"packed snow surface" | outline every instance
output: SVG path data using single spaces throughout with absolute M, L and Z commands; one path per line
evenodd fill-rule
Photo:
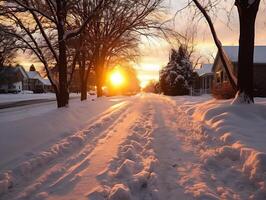
M 0 180 L 0 199 L 17 200 L 142 200 L 155 200 L 198 199 L 202 200 L 223 199 L 252 199 L 261 200 L 266 199 L 266 149 L 265 145 L 266 99 L 256 99 L 256 105 L 232 105 L 230 101 L 221 101 L 213 100 L 210 96 L 194 97 L 167 97 L 160 95 L 143 94 L 132 97 L 104 98 L 80 103 L 76 100 L 69 108 L 53 109 L 48 105 L 43 105 L 43 108 L 33 107 L 26 114 L 24 119 L 22 115 L 14 116 L 22 110 L 12 110 L 4 114 L 0 112 L 0 118 L 5 119 L 7 124 L 0 136 L 7 139 L 3 143 L 2 149 L 12 147 L 12 143 L 17 144 L 16 140 L 28 137 L 28 142 L 23 145 L 14 147 L 12 151 L 5 150 L 5 155 L 1 153 L 1 158 L 14 152 L 14 158 L 6 163 L 2 161 Z M 27 127 L 23 129 L 23 121 Z M 19 128 L 11 128 L 17 124 Z M 3 117 L 9 114 L 11 117 Z

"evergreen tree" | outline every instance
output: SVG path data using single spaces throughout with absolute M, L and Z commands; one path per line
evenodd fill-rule
M 166 95 L 174 96 L 179 95 L 185 95 L 189 94 L 189 88 L 191 84 L 192 74 L 193 73 L 192 68 L 192 64 L 189 58 L 189 54 L 184 46 L 180 46 L 178 50 L 172 49 L 171 51 L 169 63 L 160 71 L 160 84 L 162 92 Z
M 32 64 L 30 67 L 29 71 L 36 71 L 36 69 L 34 65 Z

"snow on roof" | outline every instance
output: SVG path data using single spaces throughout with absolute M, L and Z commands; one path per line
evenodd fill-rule
M 24 78 L 28 78 L 28 75 L 23 66 L 19 66 L 19 64 L 16 68 L 21 71 L 22 74 Z
M 27 72 L 27 73 L 30 79 L 38 79 L 40 76 L 38 72 L 36 71 L 31 71 Z
M 266 46 L 255 46 L 254 51 L 254 63 L 266 63 Z M 233 63 L 234 62 L 238 62 L 238 46 L 225 46 L 223 47 L 225 51 Z
M 42 79 L 42 82 L 44 85 L 51 86 L 51 83 L 49 79 Z
M 45 79 L 41 77 L 38 71 L 31 71 L 27 72 L 27 73 L 30 79 L 37 79 L 42 83 L 45 85 L 51 86 L 49 85 L 51 85 L 51 81 L 50 83 L 49 79 Z
M 197 72 L 199 76 L 203 76 L 203 75 L 212 73 L 212 70 L 213 64 L 203 64 L 201 68 L 200 69 L 196 69 L 196 73 Z

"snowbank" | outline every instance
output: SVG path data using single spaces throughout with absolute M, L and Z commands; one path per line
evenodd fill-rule
M 266 152 L 266 147 L 265 143 L 266 139 L 265 129 L 266 115 L 266 99 L 256 99 L 257 103 L 249 105 L 231 105 L 229 101 L 223 101 L 211 100 L 193 107 L 195 110 L 193 114 L 193 118 L 198 121 L 203 121 L 217 133 L 221 138 L 225 142 L 229 142 L 229 144 L 233 142 L 239 142 L 244 145 L 248 147 L 256 149 L 259 151 Z
M 218 170 L 221 176 L 225 176 L 224 181 L 231 182 L 230 184 L 238 187 L 238 190 L 244 192 L 246 187 L 250 186 L 254 187 L 254 191 L 249 193 L 248 197 L 244 195 L 242 196 L 251 199 L 266 199 L 266 136 L 265 132 L 266 116 L 266 99 L 258 98 L 255 105 L 231 105 L 231 101 L 225 100 L 226 101 L 211 100 L 198 104 L 191 105 L 190 107 L 182 106 L 181 107 L 186 113 L 191 114 L 192 120 L 198 121 L 202 130 L 197 134 L 202 136 L 196 138 L 198 143 L 201 143 L 202 148 L 200 154 L 205 168 L 209 170 Z M 226 189 L 221 188 L 216 190 L 225 198 L 237 198 L 229 195 Z

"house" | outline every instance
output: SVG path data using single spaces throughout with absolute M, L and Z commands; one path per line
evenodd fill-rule
M 30 90 L 34 92 L 35 93 L 41 93 L 48 92 L 52 92 L 52 88 L 51 83 L 49 80 L 50 79 L 45 79 L 41 77 L 40 73 L 37 71 L 32 71 L 34 70 L 27 72 L 29 78 L 28 79 L 28 90 Z
M 266 97 L 266 46 L 255 46 L 254 51 L 254 96 L 261 97 Z M 227 76 L 221 61 L 219 54 L 217 53 L 212 70 L 213 74 L 214 74 L 213 85 L 214 88 L 221 91 L 226 87 L 230 86 L 231 87 Z M 223 47 L 225 51 L 232 63 L 234 68 L 232 71 L 234 72 L 237 77 L 238 59 L 238 46 L 225 46 Z
M 0 93 L 18 93 L 22 91 L 29 90 L 34 92 L 35 93 L 52 92 L 53 90 L 51 83 L 48 79 L 46 79 L 42 78 L 39 72 L 35 70 L 34 66 L 32 65 L 29 72 L 26 72 L 24 68 L 22 66 L 18 65 L 14 67 L 12 66 L 6 66 L 0 67 Z
M 25 70 L 22 66 L 18 65 L 14 67 L 10 66 L 4 66 L 0 67 L 0 93 L 9 93 L 7 92 L 13 93 L 17 93 L 22 91 L 23 90 L 27 90 L 28 86 L 28 76 Z
M 213 76 L 212 67 L 213 69 L 213 64 L 203 64 L 201 68 L 195 70 L 199 77 L 200 93 L 201 94 L 210 94 L 212 89 Z
M 47 92 L 53 92 L 53 87 L 49 79 L 48 78 L 46 79 L 42 79 L 42 81 L 44 85 L 44 91 Z

